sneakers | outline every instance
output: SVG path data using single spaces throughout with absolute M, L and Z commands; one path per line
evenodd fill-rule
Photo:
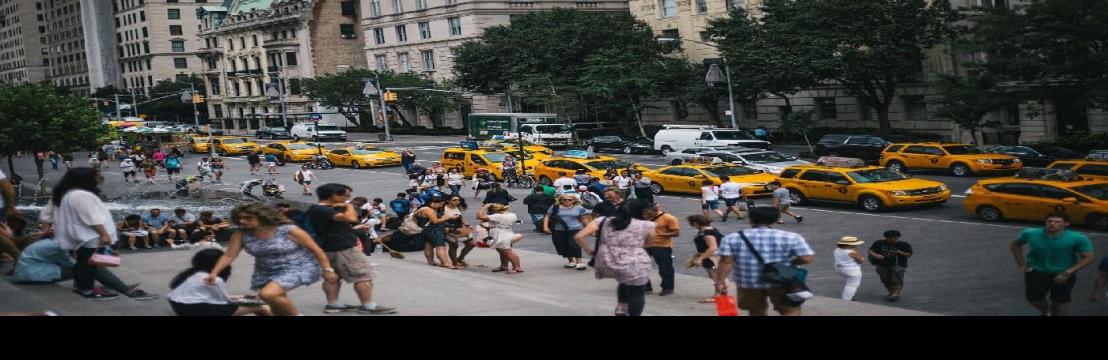
M 801 223 L 803 220 L 803 216 L 799 216 L 795 218 L 797 223 Z
M 657 295 L 662 296 L 666 296 L 674 294 L 674 291 L 671 289 L 664 289 Z
M 159 295 L 145 292 L 146 291 L 136 289 L 131 291 L 127 296 L 132 299 L 140 301 L 157 299 Z
M 777 220 L 777 224 L 784 224 L 784 221 L 779 220 L 778 222 Z
M 74 292 L 89 300 L 105 301 L 118 299 L 119 295 L 117 294 L 111 293 L 99 288 L 96 288 L 88 293 L 83 293 L 78 290 L 74 290 Z
M 575 266 L 577 270 L 586 270 L 588 269 L 587 265 L 586 265 L 582 263 L 577 263 Z
M 323 312 L 327 314 L 332 314 L 361 308 L 357 305 L 335 305 L 327 304 L 324 309 Z
M 563 268 L 571 269 L 576 267 L 576 264 L 573 262 L 569 262 L 563 266 L 565 267 Z
M 628 310 L 626 305 L 624 304 L 618 304 L 614 312 L 615 317 L 616 316 L 628 316 Z
M 387 307 L 378 305 L 375 309 L 367 309 L 359 306 L 357 310 L 358 314 L 369 314 L 373 315 L 384 314 L 392 314 L 398 312 L 398 309 L 393 307 Z

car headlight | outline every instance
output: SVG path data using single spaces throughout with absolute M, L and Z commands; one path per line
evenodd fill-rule
M 964 193 L 964 195 L 972 195 L 973 193 L 972 188 L 967 189 Z
M 909 192 L 908 191 L 900 190 L 897 190 L 893 191 L 888 192 L 893 196 L 909 196 Z
M 991 160 L 989 159 L 977 159 L 976 162 L 982 164 L 990 164 L 991 162 Z
M 1016 158 L 1017 159 L 1013 159 L 1013 163 L 1020 163 L 1021 161 L 1020 159 Z
M 947 187 L 949 186 L 943 185 L 941 186 L 940 187 L 940 191 L 946 191 L 950 188 Z

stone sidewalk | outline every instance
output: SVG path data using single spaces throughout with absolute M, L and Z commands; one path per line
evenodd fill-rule
M 610 316 L 615 306 L 615 280 L 595 280 L 592 270 L 582 271 L 562 268 L 562 258 L 548 254 L 518 250 L 525 272 L 518 274 L 491 273 L 499 263 L 494 250 L 478 248 L 468 258 L 472 266 L 464 271 L 427 266 L 421 253 L 405 253 L 406 259 L 400 260 L 378 252 L 371 257 L 377 268 L 374 300 L 380 304 L 400 307 L 397 316 L 514 316 Z M 137 301 L 122 297 L 111 301 L 86 301 L 71 292 L 69 282 L 47 285 L 12 284 L 9 276 L 0 285 L 0 312 L 53 311 L 62 315 L 129 316 L 165 316 L 173 315 L 164 296 L 169 291 L 167 282 L 187 265 L 194 251 L 188 250 L 123 253 L 123 267 L 113 269 L 126 283 L 143 282 L 142 289 L 163 295 L 158 300 Z M 665 297 L 647 295 L 645 316 L 715 316 L 715 305 L 696 302 L 708 295 L 712 287 L 707 278 L 677 274 L 676 294 Z M 919 316 L 932 314 L 816 296 L 804 305 L 804 315 L 829 316 Z M 305 315 L 320 316 L 325 302 L 318 283 L 291 291 L 290 296 Z M 253 259 L 244 252 L 234 264 L 228 288 L 232 294 L 248 294 Z M 340 299 L 353 305 L 358 302 L 351 285 L 345 285 Z M 12 266 L 4 264 L 0 269 L 5 272 Z M 660 282 L 655 273 L 653 282 Z

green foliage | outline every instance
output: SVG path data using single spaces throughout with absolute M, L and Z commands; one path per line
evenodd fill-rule
M 141 112 L 148 114 L 148 119 L 156 119 L 160 121 L 177 121 L 189 123 L 193 123 L 194 112 L 193 104 L 189 101 L 182 101 L 180 96 L 171 96 L 163 99 L 138 106 Z M 191 75 L 187 81 L 161 80 L 152 87 L 150 93 L 152 98 L 175 94 L 180 94 L 194 86 L 198 94 L 205 95 L 205 88 L 204 79 L 196 75 Z M 201 120 L 207 118 L 207 106 L 198 103 L 196 108 L 200 113 Z
M 320 102 L 323 106 L 334 107 L 350 121 L 362 127 L 371 126 L 370 122 L 358 123 L 357 114 L 362 110 L 369 110 L 371 101 L 378 105 L 378 98 L 370 98 L 363 94 L 364 79 L 376 78 L 387 88 L 407 88 L 440 89 L 445 88 L 447 84 L 439 84 L 427 75 L 414 73 L 397 73 L 389 71 L 382 72 L 364 69 L 349 69 L 342 72 L 317 77 L 313 79 L 304 79 L 305 94 L 314 101 Z M 430 115 L 436 127 L 441 127 L 442 116 L 447 112 L 458 108 L 462 98 L 456 93 L 441 91 L 427 91 L 403 90 L 397 91 L 398 101 L 393 108 L 413 108 Z
M 970 71 L 964 76 L 945 74 L 939 75 L 932 81 L 932 85 L 939 95 L 932 101 L 937 105 L 935 114 L 953 121 L 964 129 L 969 130 L 976 143 L 978 131 L 983 128 L 1000 125 L 984 121 L 984 117 L 990 112 L 1002 109 L 1012 101 L 998 86 L 996 79 L 986 72 Z
M 107 133 L 107 127 L 101 123 L 100 116 L 86 99 L 60 94 L 51 86 L 34 84 L 0 86 L 0 155 L 11 155 L 23 150 L 30 152 L 52 150 L 60 152 L 70 152 L 95 148 L 97 139 Z

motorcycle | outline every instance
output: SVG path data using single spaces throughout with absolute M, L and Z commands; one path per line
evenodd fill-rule
M 332 169 L 335 167 L 331 161 L 325 156 L 321 155 L 316 155 L 308 164 L 309 169 L 318 169 L 325 170 Z

